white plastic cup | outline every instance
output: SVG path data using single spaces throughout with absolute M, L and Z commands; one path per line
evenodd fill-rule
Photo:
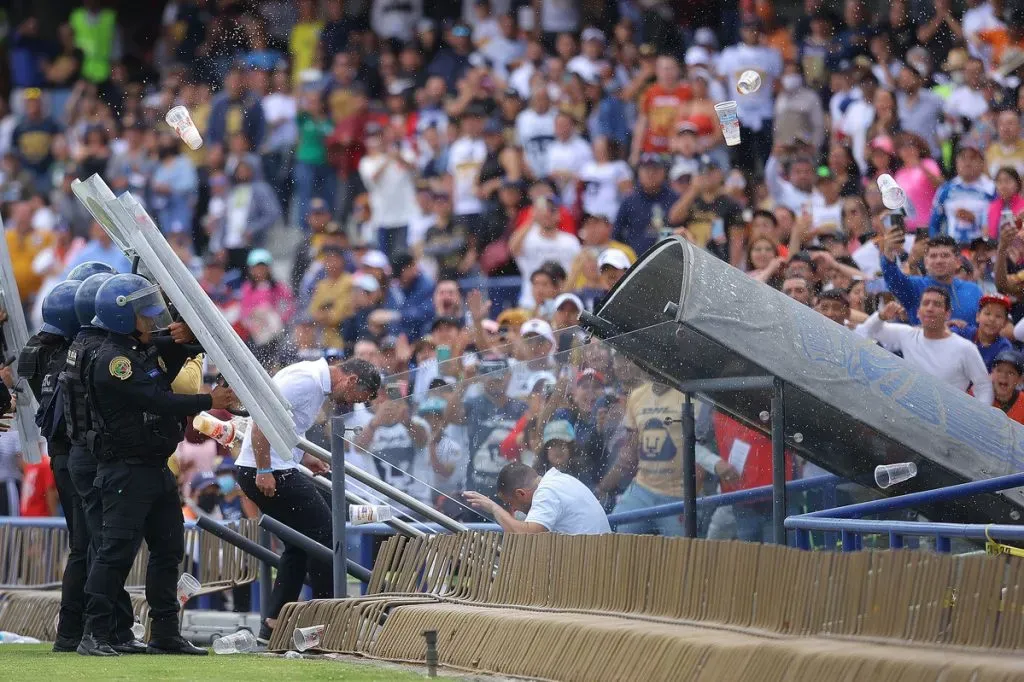
M 198 150 L 203 144 L 203 140 L 186 107 L 182 106 L 177 106 L 169 110 L 165 116 L 166 121 L 175 131 L 182 140 L 193 150 Z
M 393 512 L 391 507 L 387 505 L 350 505 L 349 509 L 350 515 L 350 522 L 354 525 L 361 525 L 378 522 L 384 522 L 393 519 Z
M 241 630 L 233 634 L 217 638 L 213 642 L 213 647 L 214 653 L 223 655 L 250 652 L 256 649 L 257 642 L 256 637 L 248 630 Z
M 737 82 L 737 91 L 741 94 L 745 95 L 754 93 L 761 87 L 762 81 L 760 76 L 755 70 L 747 70 L 742 73 Z
M 880 465 L 875 468 L 874 475 L 876 483 L 879 488 L 885 489 L 897 484 L 907 481 L 916 476 L 917 472 L 916 464 L 912 462 L 905 462 L 888 465 Z
M 727 146 L 734 146 L 739 145 L 741 140 L 740 129 L 740 125 L 736 111 L 737 107 L 736 101 L 728 101 L 715 104 L 715 109 L 719 119 Z
M 134 638 L 141 641 L 145 635 L 145 625 L 140 622 L 136 621 L 133 625 L 131 629 Z
M 888 174 L 881 174 L 877 180 L 877 184 L 882 196 L 882 201 L 885 208 L 893 211 L 902 209 L 906 205 L 907 199 L 905 192 L 896 182 L 892 176 Z
M 293 643 L 296 650 L 300 652 L 319 646 L 326 629 L 326 625 L 317 625 L 301 628 L 295 628 L 293 635 Z
M 201 584 L 191 575 L 186 573 L 181 575 L 177 584 L 177 598 L 182 609 L 190 598 L 200 590 Z

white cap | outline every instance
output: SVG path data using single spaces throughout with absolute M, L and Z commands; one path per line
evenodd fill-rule
M 606 39 L 604 32 L 597 28 L 593 27 L 585 28 L 581 35 L 581 41 L 597 40 L 603 43 L 607 40 Z
M 378 269 L 386 271 L 390 271 L 390 262 L 384 253 L 378 250 L 370 250 L 362 256 L 361 264 L 365 267 Z
M 572 302 L 581 312 L 584 310 L 584 306 L 580 298 L 576 295 L 572 293 L 564 293 L 555 298 L 552 309 L 557 311 L 565 302 Z
M 540 335 L 550 342 L 553 348 L 556 346 L 552 328 L 550 324 L 544 320 L 535 318 L 523 323 L 520 328 L 520 334 L 523 338 L 529 334 Z
M 712 29 L 708 27 L 699 27 L 694 34 L 694 44 L 700 46 L 713 48 L 717 48 L 718 44 L 718 40 L 716 35 Z
M 684 61 L 687 66 L 692 66 L 700 64 L 709 64 L 711 60 L 710 52 L 706 48 L 699 45 L 693 45 L 685 53 Z
M 364 291 L 370 293 L 374 293 L 380 290 L 380 285 L 377 278 L 367 273 L 356 274 L 353 280 L 355 286 Z
M 599 255 L 598 262 L 598 266 L 599 270 L 605 266 L 609 266 L 621 270 L 628 270 L 631 265 L 628 256 L 621 250 L 614 248 L 608 248 Z

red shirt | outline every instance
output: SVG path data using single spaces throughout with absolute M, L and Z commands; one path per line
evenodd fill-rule
M 663 153 L 669 151 L 669 143 L 675 133 L 683 112 L 683 105 L 692 98 L 692 92 L 689 86 L 681 83 L 671 90 L 666 90 L 656 83 L 646 90 L 642 96 L 640 104 L 640 111 L 648 119 L 642 150 L 646 152 Z
M 721 483 L 722 492 L 755 488 L 772 484 L 772 445 L 770 437 L 726 415 L 716 411 L 714 418 L 714 426 L 720 457 L 729 462 L 740 472 L 741 476 L 739 483 Z M 786 457 L 787 480 L 793 480 L 793 465 L 791 456 L 787 452 Z
M 55 481 L 50 464 L 50 458 L 44 455 L 39 463 L 26 465 L 23 478 L 21 500 L 20 515 L 26 517 L 47 517 L 51 515 L 47 500 L 48 492 L 55 489 Z

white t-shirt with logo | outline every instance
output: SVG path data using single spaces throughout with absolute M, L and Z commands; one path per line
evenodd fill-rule
M 775 83 L 782 73 L 783 62 L 780 52 L 773 48 L 761 46 L 751 46 L 741 43 L 727 48 L 722 52 L 718 65 L 719 72 L 727 82 L 734 85 L 744 71 L 752 70 L 760 74 L 762 85 L 756 92 L 736 97 L 738 117 L 743 125 L 757 131 L 762 129 L 766 121 L 770 121 L 773 117 L 774 95 Z
M 526 517 L 526 522 L 539 524 L 550 532 L 572 535 L 606 534 L 611 532 L 607 517 L 601 505 L 595 496 L 584 484 L 574 477 L 552 468 L 545 473 L 534 493 L 530 510 Z
M 560 230 L 555 230 L 553 235 L 549 237 L 543 235 L 537 223 L 525 228 L 530 231 L 523 241 L 521 253 L 514 258 L 522 277 L 521 293 L 519 305 L 531 309 L 534 305 L 530 277 L 545 261 L 554 261 L 558 263 L 568 272 L 571 268 L 574 259 L 581 249 L 579 241 L 576 237 Z
M 555 121 L 557 113 L 552 107 L 546 113 L 539 113 L 529 108 L 520 113 L 517 117 L 515 126 L 518 143 L 523 149 L 527 165 L 536 177 L 540 178 L 548 176 L 549 171 L 549 149 L 555 141 Z
M 585 213 L 603 215 L 613 222 L 617 215 L 621 201 L 619 186 L 622 182 L 633 180 L 633 173 L 624 161 L 618 160 L 605 163 L 591 161 L 585 164 L 579 171 L 579 178 L 584 183 L 583 208 Z
M 482 139 L 474 139 L 466 137 L 461 137 L 449 148 L 448 169 L 453 179 L 453 206 L 454 214 L 458 216 L 482 213 L 483 206 L 482 201 L 476 196 L 475 192 L 480 170 L 487 156 L 486 146 Z

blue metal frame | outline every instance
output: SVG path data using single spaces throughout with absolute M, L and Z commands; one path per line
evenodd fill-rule
M 899 549 L 904 547 L 904 537 L 936 537 L 935 551 L 946 553 L 951 552 L 951 538 L 982 540 L 987 536 L 1015 542 L 1024 542 L 1024 526 L 980 524 L 961 524 L 881 520 L 864 520 L 860 517 L 1011 489 L 1024 485 L 1024 472 L 998 477 L 841 507 L 791 516 L 786 519 L 785 527 L 796 531 L 796 547 L 810 550 L 810 531 L 837 531 L 841 533 L 843 551 L 854 551 L 860 549 L 863 535 L 888 535 L 890 548 Z

